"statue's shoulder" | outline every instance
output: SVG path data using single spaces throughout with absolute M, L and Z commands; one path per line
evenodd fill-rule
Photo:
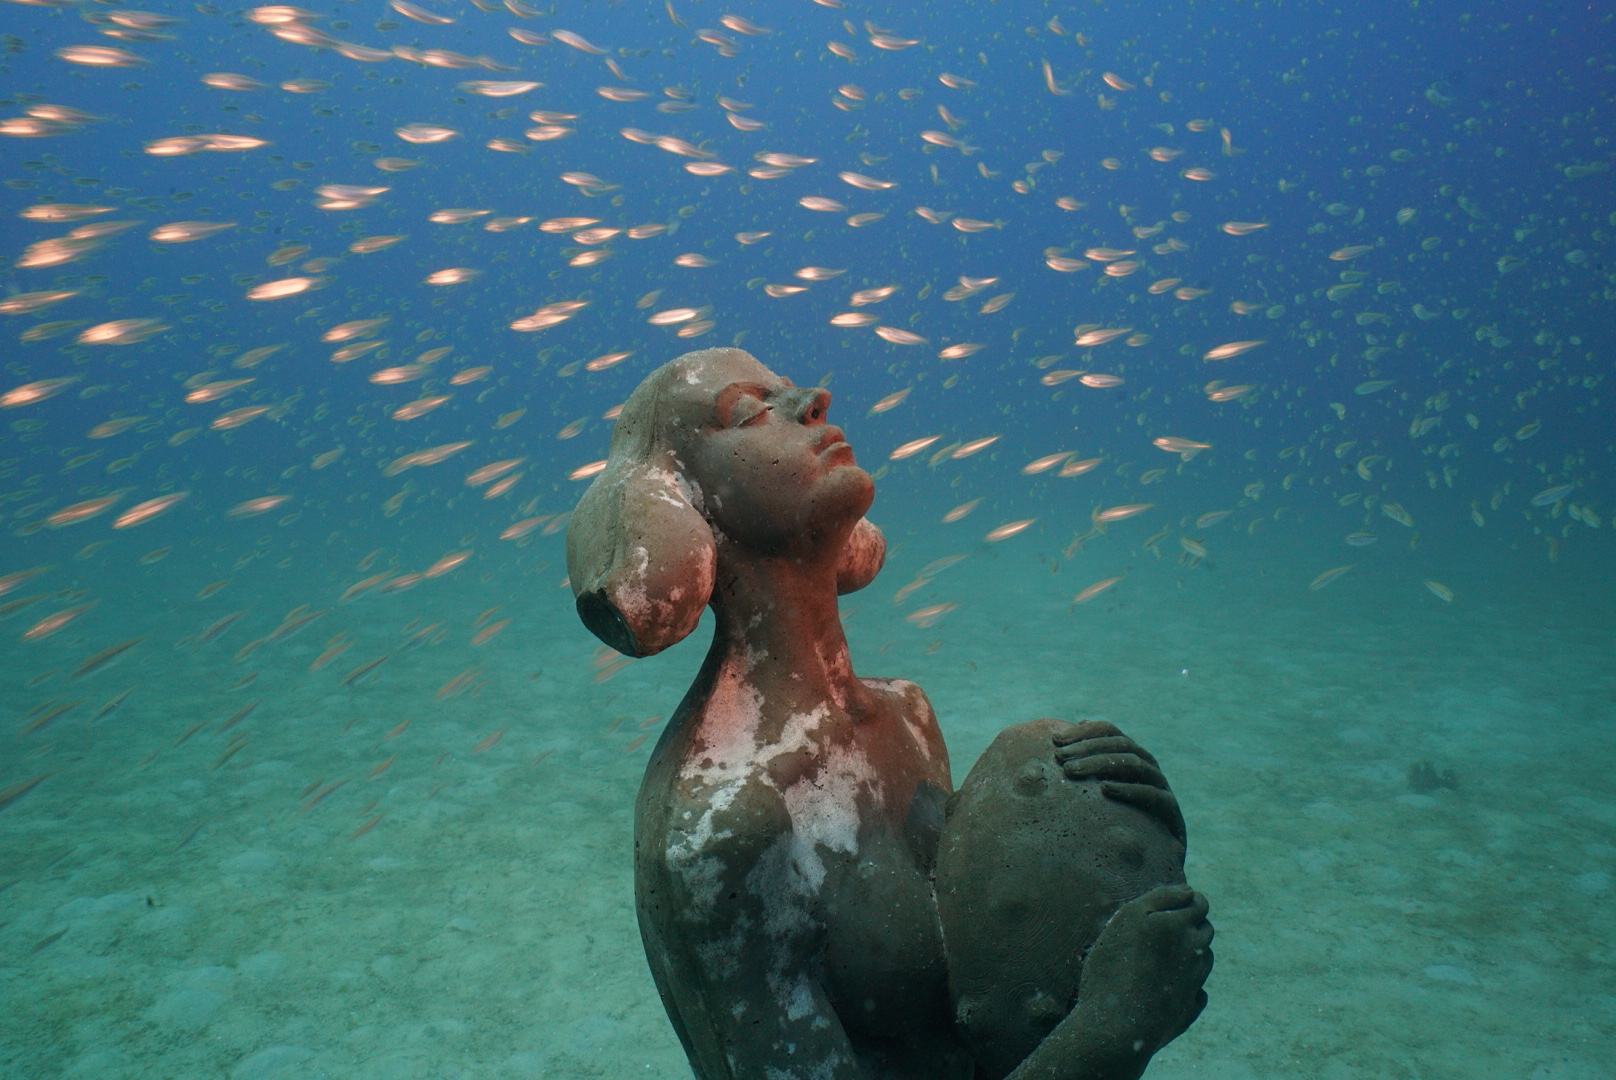
M 861 680 L 870 690 L 890 701 L 902 717 L 904 725 L 929 759 L 946 762 L 946 749 L 932 704 L 922 688 L 908 679 L 866 679 Z
M 906 718 L 912 722 L 920 722 L 934 727 L 936 722 L 935 712 L 927 695 L 919 685 L 909 680 L 897 678 L 862 678 L 861 682 L 871 690 L 897 703 L 903 710 Z

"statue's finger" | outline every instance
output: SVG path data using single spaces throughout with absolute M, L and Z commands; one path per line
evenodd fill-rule
M 1058 747 L 1080 740 L 1122 735 L 1121 731 L 1108 721 L 1085 720 L 1074 723 L 1067 731 L 1055 734 L 1053 738 Z
M 1151 785 L 1113 782 L 1109 780 L 1101 784 L 1101 793 L 1107 797 L 1133 806 L 1162 822 L 1172 835 L 1182 843 L 1187 842 L 1187 833 L 1181 809 L 1172 793 Z
M 1138 898 L 1137 902 L 1145 913 L 1150 914 L 1173 911 L 1183 908 L 1193 902 L 1195 895 L 1193 888 L 1187 884 L 1170 884 L 1156 887 Z
M 1111 780 L 1125 783 L 1146 784 L 1166 790 L 1168 786 L 1166 779 L 1158 767 L 1132 754 L 1098 754 L 1075 759 L 1061 763 L 1063 770 L 1069 778 Z
M 1127 736 L 1119 735 L 1088 739 L 1063 744 L 1057 737 L 1055 741 L 1057 747 L 1055 754 L 1057 762 L 1064 762 L 1075 758 L 1107 753 L 1126 753 L 1135 755 L 1155 766 L 1159 766 L 1158 761 L 1147 751 Z

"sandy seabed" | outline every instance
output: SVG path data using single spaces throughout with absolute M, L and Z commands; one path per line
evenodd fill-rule
M 458 1080 L 691 1075 L 644 967 L 633 914 L 630 854 L 633 797 L 648 750 L 700 661 L 708 630 L 666 655 L 603 671 L 551 567 L 437 584 L 348 604 L 236 663 L 235 652 L 309 597 L 291 583 L 251 598 L 254 615 L 201 649 L 173 645 L 246 600 L 241 596 L 137 609 L 86 637 L 69 632 L 0 653 L 0 786 L 51 774 L 0 814 L 0 1075 L 81 1080 Z M 1577 569 L 1471 565 L 1448 575 L 1458 598 L 1445 605 L 1407 573 L 1364 568 L 1312 593 L 1305 585 L 1323 566 L 1276 543 L 1191 569 L 1102 545 L 1051 573 L 1050 542 L 1021 537 L 974 554 L 895 607 L 892 594 L 944 550 L 919 537 L 898 546 L 877 586 L 843 601 L 857 666 L 864 675 L 912 677 L 932 695 L 951 747 L 956 782 L 1001 726 L 1042 715 L 1111 719 L 1159 756 L 1189 817 L 1191 881 L 1211 898 L 1218 935 L 1208 1011 L 1150 1069 L 1156 1080 L 1378 1077 L 1426 1080 L 1605 1080 L 1616 1072 L 1616 631 L 1609 578 Z M 115 665 L 74 681 L 71 668 L 104 644 L 143 633 L 148 640 Z M 476 614 L 499 604 L 512 624 L 473 647 Z M 1135 566 L 1109 593 L 1069 611 L 1078 588 Z M 320 672 L 308 670 L 330 637 L 345 630 L 355 644 Z M 46 700 L 85 703 L 25 735 Z M 903 617 L 937 602 L 959 604 L 927 629 Z M 1410 769 L 1423 761 L 1457 786 L 1412 783 Z M 443 642 L 404 645 L 420 628 L 442 622 Z M 353 688 L 343 677 L 382 654 L 390 658 Z M 96 708 L 133 684 L 118 710 L 92 723 Z

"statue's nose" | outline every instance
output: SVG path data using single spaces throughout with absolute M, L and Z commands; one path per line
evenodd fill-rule
M 823 388 L 812 387 L 802 388 L 792 387 L 782 393 L 781 409 L 799 423 L 810 425 L 825 424 L 831 398 L 829 391 Z

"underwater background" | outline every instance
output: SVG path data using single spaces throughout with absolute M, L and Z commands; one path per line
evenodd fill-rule
M 710 629 L 659 656 L 633 662 L 599 646 L 575 618 L 563 554 L 567 515 L 606 455 L 616 408 L 650 370 L 688 349 L 737 344 L 800 385 L 820 384 L 876 488 L 887 569 L 842 608 L 858 671 L 914 679 L 935 703 L 959 781 L 1000 727 L 1039 716 L 1110 719 L 1158 755 L 1188 817 L 1190 881 L 1211 898 L 1218 959 L 1205 1015 L 1153 1063 L 1150 1077 L 1600 1080 L 1616 1073 L 1616 499 L 1613 422 L 1616 26 L 1601 5 L 1431 2 L 993 3 L 394 0 L 235 9 L 164 1 L 134 11 L 103 3 L 5 3 L 0 221 L 0 1073 L 7 1077 L 421 1080 L 691 1075 L 641 956 L 630 873 L 632 803 L 647 753 L 700 663 Z

